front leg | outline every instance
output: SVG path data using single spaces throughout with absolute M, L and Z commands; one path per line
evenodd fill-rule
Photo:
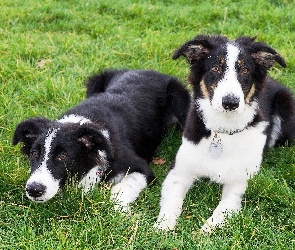
M 208 218 L 204 225 L 201 228 L 201 232 L 211 232 L 214 228 L 222 226 L 225 222 L 226 217 L 228 217 L 235 213 L 239 212 L 241 208 L 241 204 L 242 198 L 246 190 L 247 186 L 247 181 L 245 181 L 240 183 L 236 183 L 224 184 L 222 192 L 222 197 L 220 202 L 216 208 L 213 212 L 212 217 Z
M 114 201 L 115 203 L 115 207 L 114 205 L 115 210 L 121 209 L 123 211 L 127 212 L 129 209 L 129 205 L 136 200 L 142 190 L 148 185 L 146 176 L 144 174 L 137 172 L 132 172 L 134 173 L 126 174 L 120 182 L 114 185 L 111 190 L 111 195 L 110 199 Z
M 187 192 L 193 183 L 194 179 L 192 175 L 180 168 L 176 165 L 168 174 L 163 184 L 161 194 L 160 208 L 160 212 L 157 221 L 153 227 L 164 230 L 172 230 L 175 226 L 177 222 L 177 218 L 180 216 L 182 209 L 183 202 Z
M 113 171 L 117 173 L 110 181 L 112 181 L 115 183 L 111 189 L 111 193 L 110 200 L 114 201 L 114 205 L 115 210 L 128 211 L 129 209 L 129 205 L 137 199 L 141 191 L 149 184 L 153 181 L 154 175 L 152 170 L 146 160 L 140 157 L 132 150 L 125 145 L 126 149 L 122 150 L 120 155 L 118 155 L 118 159 L 113 166 Z

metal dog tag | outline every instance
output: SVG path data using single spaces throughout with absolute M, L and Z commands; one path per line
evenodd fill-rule
M 209 147 L 209 151 L 211 155 L 214 159 L 217 159 L 221 157 L 222 151 L 222 146 L 220 136 L 219 138 L 216 132 Z

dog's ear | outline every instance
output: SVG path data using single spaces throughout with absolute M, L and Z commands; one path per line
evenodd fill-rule
M 103 134 L 102 129 L 98 129 L 97 127 L 89 125 L 90 124 L 84 124 L 86 125 L 81 125 L 76 132 L 76 137 L 77 141 L 81 143 L 84 146 L 91 152 L 97 153 L 98 150 L 102 150 L 107 151 L 109 157 L 110 155 L 110 158 L 113 154 L 113 151 L 110 143 L 108 138 Z
M 80 126 L 77 132 L 77 141 L 81 142 L 81 143 L 89 149 L 96 148 L 100 148 L 102 147 L 104 143 L 104 139 L 102 134 L 97 130 L 88 126 Z
M 273 66 L 275 62 L 279 63 L 282 67 L 286 67 L 286 64 L 284 58 L 280 56 L 277 52 L 266 44 L 262 42 L 254 42 L 251 48 L 251 53 L 252 59 L 253 57 L 255 61 L 266 70 L 267 70 Z
M 38 117 L 34 118 L 31 118 L 24 121 L 18 124 L 14 132 L 13 138 L 12 140 L 12 144 L 15 145 L 21 142 L 23 143 L 22 152 L 27 155 L 31 154 L 30 153 L 30 150 L 33 144 L 36 139 L 43 131 L 48 129 L 50 125 L 51 121 L 49 119 L 42 117 Z
M 175 51 L 172 58 L 174 59 L 174 60 L 179 58 L 180 56 L 184 56 L 191 65 L 197 61 L 206 57 L 209 53 L 213 47 L 213 45 L 211 42 L 212 37 L 204 35 L 199 35 L 194 38 L 194 39 L 189 41 L 185 43 L 179 48 Z

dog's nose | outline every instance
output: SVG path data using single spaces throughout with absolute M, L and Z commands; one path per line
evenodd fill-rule
M 43 184 L 35 182 L 31 183 L 26 186 L 26 191 L 30 196 L 35 198 L 40 197 L 44 194 L 46 190 L 46 186 L 43 185 Z
M 232 111 L 238 108 L 239 106 L 240 98 L 235 96 L 236 95 L 230 94 L 225 96 L 222 99 L 222 105 L 224 109 L 228 111 Z

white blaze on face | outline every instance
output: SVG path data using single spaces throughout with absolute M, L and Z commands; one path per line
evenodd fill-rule
M 38 168 L 32 174 L 28 180 L 26 186 L 27 187 L 31 185 L 35 185 L 33 183 L 40 184 L 46 187 L 46 190 L 42 196 L 36 198 L 32 197 L 28 194 L 28 191 L 26 194 L 28 198 L 34 201 L 44 202 L 48 200 L 54 196 L 57 192 L 59 188 L 59 181 L 54 178 L 52 174 L 49 170 L 47 166 L 47 163 L 51 149 L 53 140 L 56 136 L 58 129 L 50 129 L 47 134 L 44 143 L 44 147 L 45 151 L 43 160 Z
M 227 48 L 226 63 L 226 70 L 223 78 L 217 84 L 211 103 L 214 109 L 221 112 L 225 111 L 222 105 L 222 98 L 228 95 L 232 95 L 240 99 L 239 106 L 234 112 L 239 112 L 237 113 L 243 112 L 244 108 L 245 108 L 244 95 L 241 85 L 238 80 L 236 65 L 238 60 L 238 58 L 240 51 L 238 47 L 228 42 Z
M 59 120 L 58 121 L 58 122 L 63 123 L 79 123 L 81 125 L 85 123 L 90 123 L 91 121 L 89 119 L 82 116 L 71 114 L 72 115 L 65 116 Z

